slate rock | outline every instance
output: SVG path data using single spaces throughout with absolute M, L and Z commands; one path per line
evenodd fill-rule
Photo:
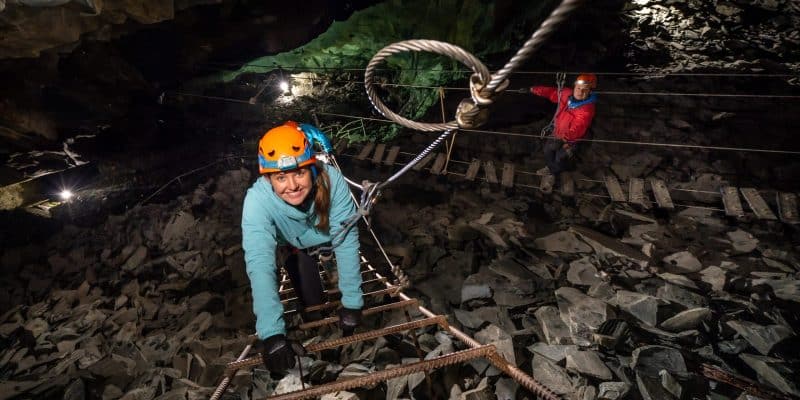
M 567 280 L 574 285 L 583 286 L 590 286 L 594 284 L 602 282 L 601 278 L 599 277 L 597 268 L 593 265 L 588 257 L 584 257 L 577 260 L 570 262 L 567 274 Z
M 756 371 L 759 381 L 768 383 L 784 393 L 796 396 L 800 396 L 800 387 L 798 387 L 796 371 L 793 370 L 782 361 L 771 357 L 762 356 L 747 354 L 741 354 L 740 358 L 749 366 Z
M 597 400 L 619 400 L 624 399 L 630 390 L 631 386 L 630 384 L 623 382 L 603 382 L 599 384 Z
M 670 373 L 680 375 L 684 375 L 687 371 L 687 367 L 685 363 L 684 358 L 680 351 L 671 347 L 656 345 L 645 345 L 634 350 L 632 354 L 631 367 L 635 370 L 637 374 L 660 379 L 660 370 L 666 370 Z
M 700 271 L 702 269 L 702 265 L 698 259 L 691 253 L 687 251 L 682 251 L 664 257 L 662 261 L 671 268 L 681 273 L 691 273 Z
M 682 305 L 687 308 L 698 308 L 707 305 L 707 301 L 705 297 L 699 295 L 677 286 L 668 283 L 657 289 L 657 296 L 662 299 L 665 300 Z
M 530 352 L 538 355 L 543 356 L 556 363 L 561 363 L 561 361 L 565 360 L 567 355 L 567 350 L 572 349 L 578 350 L 576 345 L 553 345 L 545 344 L 541 342 L 537 342 L 527 347 Z
M 685 310 L 669 318 L 661 323 L 661 328 L 670 332 L 678 332 L 696 328 L 700 324 L 711 316 L 711 310 L 707 308 L 702 307 L 700 308 L 696 308 Z
M 566 368 L 579 373 L 606 381 L 612 379 L 612 373 L 599 357 L 598 353 L 590 350 L 581 351 L 576 348 L 571 348 L 566 350 Z
M 537 238 L 534 242 L 535 248 L 546 251 L 569 253 L 588 253 L 592 251 L 592 248 L 577 238 L 573 233 L 566 231 L 560 231 L 544 237 Z
M 546 342 L 551 345 L 557 345 L 572 344 L 573 340 L 568 327 L 562 318 L 558 308 L 551 306 L 543 306 L 536 310 L 534 314 L 545 337 Z
M 790 329 L 781 325 L 761 325 L 747 321 L 735 320 L 727 321 L 727 325 L 733 329 L 753 346 L 757 350 L 764 355 L 769 355 L 770 351 L 774 345 L 783 340 L 794 335 L 794 332 Z
M 659 303 L 658 299 L 652 296 L 635 292 L 621 290 L 616 292 L 614 302 L 620 309 L 625 311 L 637 318 L 639 320 L 651 326 L 657 325 L 657 315 Z
M 657 274 L 657 276 L 666 281 L 670 283 L 692 289 L 699 290 L 698 286 L 690 279 L 683 275 L 674 274 L 666 272 Z
M 571 379 L 565 369 L 558 366 L 543 356 L 534 355 L 532 362 L 532 367 L 533 377 L 539 382 L 558 394 L 564 395 L 570 393 L 574 390 Z
M 575 344 L 584 345 L 588 345 L 592 343 L 592 333 L 605 321 L 615 317 L 615 313 L 608 304 L 603 301 L 586 295 L 577 289 L 569 287 L 561 287 L 555 291 L 561 318 L 567 326 Z
M 751 234 L 740 229 L 735 230 L 737 231 L 728 232 L 727 236 L 730 240 L 735 253 L 740 254 L 744 254 L 749 253 L 756 249 L 760 241 Z

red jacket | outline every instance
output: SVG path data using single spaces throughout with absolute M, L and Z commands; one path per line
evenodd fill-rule
M 531 94 L 547 98 L 552 102 L 558 104 L 558 113 L 555 121 L 554 136 L 567 142 L 574 142 L 584 137 L 588 130 L 595 114 L 595 106 L 596 96 L 593 92 L 586 100 L 569 102 L 572 92 L 572 88 L 564 87 L 561 91 L 561 98 L 558 102 L 557 95 L 558 91 L 556 87 L 540 86 L 535 86 L 530 88 Z

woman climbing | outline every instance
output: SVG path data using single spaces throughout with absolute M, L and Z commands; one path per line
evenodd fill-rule
M 345 334 L 351 334 L 361 320 L 362 299 L 358 233 L 356 228 L 343 233 L 344 222 L 356 212 L 346 181 L 338 170 L 316 159 L 312 144 L 317 143 L 326 151 L 330 151 L 330 143 L 323 133 L 312 125 L 289 122 L 271 129 L 260 139 L 258 149 L 259 177 L 247 192 L 244 201 L 242 219 L 242 243 L 245 254 L 246 269 L 251 285 L 257 334 L 264 344 L 263 357 L 265 365 L 270 371 L 281 371 L 293 367 L 301 348 L 291 345 L 287 338 L 282 306 L 278 291 L 278 248 L 289 246 L 289 254 L 283 262 L 300 302 L 299 309 L 323 303 L 323 293 L 316 258 L 309 254 L 317 247 L 329 245 L 336 238 L 333 251 L 338 265 L 338 282 L 343 307 L 339 311 L 339 326 Z M 304 320 L 315 319 L 320 316 L 302 313 Z

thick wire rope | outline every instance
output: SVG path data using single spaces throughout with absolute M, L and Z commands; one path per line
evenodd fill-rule
M 800 151 L 766 149 L 714 146 L 668 143 L 627 141 L 621 140 L 593 139 L 581 139 L 580 142 L 590 142 L 610 144 L 615 144 L 636 145 L 657 147 L 680 148 L 710 150 L 748 152 L 770 153 L 777 154 L 800 155 Z M 511 136 L 530 138 L 538 138 L 538 135 L 523 133 L 486 130 L 472 129 L 460 129 L 460 131 L 465 132 Z M 319 115 L 326 115 L 347 118 L 361 118 L 365 120 L 387 123 L 392 123 L 393 121 L 386 119 L 375 118 L 335 113 L 318 112 Z M 542 140 L 551 140 L 546 137 Z
M 564 22 L 569 14 L 575 11 L 582 0 L 563 0 L 503 68 L 493 75 L 489 73 L 488 68 L 472 54 L 459 47 L 448 43 L 430 40 L 411 40 L 395 43 L 385 47 L 375 54 L 368 64 L 364 76 L 365 89 L 372 105 L 383 115 L 406 127 L 423 132 L 444 131 L 478 125 L 475 120 L 479 116 L 481 108 L 491 103 L 491 99 L 495 94 L 503 91 L 508 84 L 507 75 L 523 62 L 555 32 L 557 26 Z M 448 56 L 471 68 L 473 73 L 470 80 L 470 89 L 473 107 L 460 108 L 455 120 L 442 124 L 416 122 L 403 117 L 390 110 L 380 99 L 373 84 L 374 71 L 388 56 L 407 51 L 429 52 Z
M 456 120 L 445 123 L 420 123 L 403 117 L 389 109 L 382 101 L 378 95 L 373 81 L 375 69 L 387 58 L 392 55 L 408 51 L 427 52 L 448 56 L 470 67 L 475 75 L 484 83 L 491 78 L 491 74 L 484 64 L 472 54 L 461 48 L 448 43 L 432 40 L 409 40 L 395 43 L 385 47 L 375 54 L 368 64 L 364 77 L 364 84 L 367 95 L 374 108 L 384 116 L 402 125 L 412 129 L 425 132 L 446 131 L 456 129 L 460 126 Z
M 791 78 L 798 77 L 798 73 L 704 73 L 678 72 L 658 70 L 649 71 L 609 72 L 592 72 L 596 75 L 601 76 L 651 76 L 666 77 L 671 76 L 692 77 L 696 76 L 701 77 L 742 77 L 765 78 Z M 312 70 L 335 71 L 361 72 L 367 69 L 363 67 L 348 66 L 344 67 L 331 67 L 296 65 L 289 66 L 277 65 L 268 65 L 249 63 L 238 64 L 238 63 L 206 62 L 191 65 L 194 66 L 201 66 L 221 65 L 245 67 L 255 67 L 275 69 L 294 70 Z M 578 74 L 586 71 L 558 71 L 536 70 L 518 70 L 514 71 L 510 71 L 509 74 L 521 74 L 550 75 L 561 72 L 565 72 L 568 74 Z M 403 70 L 428 72 L 449 73 L 470 73 L 473 71 L 467 70 L 444 70 L 432 68 L 405 68 Z M 495 68 L 490 68 L 490 70 L 498 70 Z M 220 68 L 214 68 L 218 70 L 223 70 Z M 389 68 L 384 71 L 391 71 Z

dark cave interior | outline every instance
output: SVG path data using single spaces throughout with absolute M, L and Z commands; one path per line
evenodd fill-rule
M 383 190 L 367 225 L 359 226 L 363 255 L 390 277 L 390 263 L 401 265 L 412 284 L 406 291 L 471 335 L 507 345 L 519 368 L 568 399 L 733 399 L 776 398 L 800 398 L 797 376 L 800 360 L 792 351 L 800 339 L 800 234 L 785 208 L 800 192 L 800 75 L 800 8 L 791 0 L 616 1 L 586 2 L 509 76 L 510 87 L 494 99 L 486 125 L 459 131 L 435 152 L 448 155 L 444 174 L 411 170 Z M 364 68 L 379 48 L 401 40 L 428 39 L 450 42 L 472 52 L 494 72 L 504 66 L 560 1 L 469 0 L 313 1 L 300 5 L 240 0 L 159 2 L 118 0 L 30 1 L 0 0 L 0 259 L 3 286 L 0 297 L 0 399 L 208 399 L 229 361 L 234 361 L 255 326 L 240 234 L 242 197 L 257 176 L 256 143 L 264 131 L 287 120 L 318 123 L 333 140 L 342 171 L 353 180 L 384 181 L 438 136 L 387 122 L 364 92 Z M 555 85 L 556 72 L 567 72 L 566 85 L 585 70 L 597 73 L 599 101 L 590 139 L 581 150 L 575 177 L 576 196 L 542 192 L 536 171 L 543 166 L 541 130 L 553 117 L 553 104 L 526 91 L 533 85 Z M 383 102 L 411 119 L 430 122 L 452 119 L 459 102 L 468 97 L 469 68 L 442 55 L 412 53 L 393 56 L 376 78 Z M 325 399 L 433 398 L 531 399 L 535 396 L 487 364 L 473 363 L 436 372 L 431 386 L 413 380 L 375 385 Z M 413 340 L 395 335 L 384 341 L 311 360 L 303 379 L 322 384 L 416 359 Z M 610 200 L 604 181 L 608 175 L 623 181 L 659 179 L 668 183 L 675 210 Z M 223 398 L 250 399 L 298 389 L 299 381 L 256 369 L 238 376 Z M 777 218 L 766 221 L 746 202 L 746 216 L 730 216 L 721 194 L 726 187 L 758 189 Z M 477 179 L 465 179 L 474 160 L 517 168 L 513 188 L 487 182 L 483 163 Z M 371 141 L 402 149 L 396 165 L 356 157 Z M 453 339 L 421 329 L 418 344 L 428 354 L 453 352 Z M 592 341 L 592 335 L 621 322 L 630 329 L 615 347 Z M 705 364 L 752 381 L 751 392 L 702 373 Z M 397 322 L 395 316 L 369 319 L 372 329 Z M 71 188 L 77 196 L 62 201 L 59 191 Z M 321 330 L 312 342 L 339 334 Z

